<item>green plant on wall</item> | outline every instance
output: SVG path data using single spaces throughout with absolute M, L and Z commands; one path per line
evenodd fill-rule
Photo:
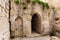
M 19 4 L 19 0 L 15 0 L 13 1 L 17 4 Z
M 47 8 L 48 10 L 49 6 L 48 3 L 44 2 L 40 0 L 27 0 L 27 4 L 28 3 L 32 2 L 33 4 L 38 3 L 38 4 L 43 6 L 43 9 Z M 15 0 L 13 1 L 17 4 L 19 4 L 20 0 Z
M 27 0 L 27 4 L 28 3 L 32 2 L 33 4 L 38 3 L 38 4 L 43 6 L 43 9 L 47 8 L 48 9 L 49 7 L 48 3 L 44 2 L 40 0 Z

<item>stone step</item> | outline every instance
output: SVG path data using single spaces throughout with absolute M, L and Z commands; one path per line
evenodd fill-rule
M 51 36 L 43 36 L 45 37 L 40 37 L 28 38 L 20 38 L 10 39 L 13 40 L 60 40 L 60 38 L 59 38 L 55 36 L 49 37 Z
M 33 32 L 32 33 L 31 37 L 40 37 L 41 35 L 39 33 Z
M 52 39 L 48 36 L 44 36 L 46 37 L 39 37 L 27 38 L 17 38 L 11 40 L 48 40 Z

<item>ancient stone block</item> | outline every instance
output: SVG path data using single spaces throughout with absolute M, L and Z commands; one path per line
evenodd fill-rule
M 10 39 L 10 35 L 9 28 L 9 23 L 7 18 L 0 17 L 0 38 L 6 40 Z
M 13 25 L 11 28 L 12 33 L 10 34 L 14 34 L 11 36 L 18 37 L 22 37 L 22 33 L 23 29 L 22 30 L 23 26 L 22 21 L 23 21 L 21 17 L 18 17 L 16 18 L 14 23 L 15 27 Z M 12 29 L 12 27 L 13 27 L 13 28 Z M 13 31 L 13 29 L 14 29 L 14 30 Z

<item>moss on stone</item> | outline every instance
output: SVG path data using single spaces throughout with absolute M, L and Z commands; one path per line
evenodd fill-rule
M 13 1 L 17 4 L 19 4 L 19 0 L 15 0 Z
M 43 6 L 43 9 L 47 8 L 48 10 L 49 6 L 48 3 L 40 1 L 41 0 L 36 0 L 30 1 L 32 0 L 27 0 L 27 4 L 28 3 L 32 2 L 33 4 L 38 3 L 38 4 Z

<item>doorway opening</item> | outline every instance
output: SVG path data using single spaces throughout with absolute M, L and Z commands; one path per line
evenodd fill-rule
M 39 36 L 40 35 L 41 25 L 41 18 L 39 14 L 35 13 L 32 17 L 31 24 L 31 30 L 33 35 L 34 33 L 34 36 Z

